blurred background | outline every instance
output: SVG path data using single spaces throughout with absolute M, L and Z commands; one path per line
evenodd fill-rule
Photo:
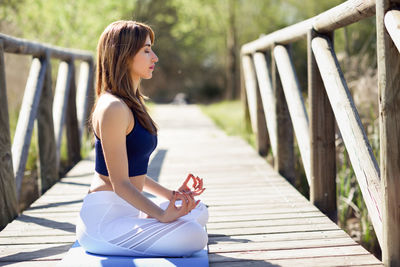
M 160 59 L 152 79 L 143 81 L 142 85 L 144 93 L 157 103 L 168 103 L 174 100 L 177 94 L 183 93 L 188 102 L 202 104 L 202 109 L 220 126 L 230 134 L 239 134 L 253 144 L 254 138 L 244 123 L 244 117 L 240 97 L 239 51 L 243 44 L 258 38 L 261 34 L 266 34 L 316 15 L 343 2 L 338 0 L 189 0 L 132 0 L 128 1 L 104 0 L 0 0 L 0 32 L 10 35 L 53 45 L 92 51 L 95 56 L 98 38 L 106 26 L 116 20 L 135 20 L 147 23 L 153 28 L 156 36 L 154 50 Z M 378 100 L 376 70 L 376 47 L 375 16 L 336 31 L 334 36 L 336 52 L 375 155 L 379 160 Z M 340 135 L 337 136 L 337 172 L 339 224 L 349 232 L 357 241 L 361 242 L 379 257 L 380 251 L 363 200 Z M 11 130 L 13 135 L 29 69 L 31 57 L 5 54 L 6 76 Z M 292 56 L 305 101 L 307 102 L 307 47 L 306 40 L 300 40 L 292 45 Z M 299 155 L 297 156 L 297 187 L 305 196 L 309 196 Z M 35 142 L 32 142 L 27 167 L 26 177 L 34 177 L 36 163 Z M 36 195 L 35 186 L 28 186 L 36 180 L 25 178 L 26 195 Z M 53 64 L 53 84 L 56 80 L 57 64 Z M 26 200 L 25 207 L 33 200 Z
M 156 38 L 154 49 L 160 59 L 152 79 L 143 82 L 144 92 L 156 102 L 170 102 L 179 91 L 185 93 L 191 102 L 209 102 L 226 99 L 234 99 L 239 97 L 239 50 L 241 45 L 257 38 L 261 35 L 313 16 L 342 2 L 337 0 L 322 1 L 312 0 L 297 1 L 293 0 L 190 0 L 137 0 L 125 1 L 103 0 L 0 0 L 0 31 L 6 34 L 59 46 L 89 50 L 95 53 L 98 38 L 106 26 L 113 21 L 122 19 L 142 21 L 151 25 L 155 32 Z M 355 55 L 368 53 L 371 48 L 368 44 L 374 44 L 374 26 L 370 23 L 358 24 L 338 32 L 335 37 L 335 44 L 338 51 L 343 51 L 342 56 L 347 59 Z M 294 58 L 300 81 L 304 81 L 306 70 L 306 49 L 305 42 L 292 49 L 303 51 Z M 11 78 L 7 80 L 13 93 L 18 94 L 24 89 L 24 81 L 14 87 Z M 21 62 L 16 68 L 28 72 L 29 59 Z M 356 64 L 352 67 L 362 67 Z M 21 77 L 20 72 L 17 78 Z

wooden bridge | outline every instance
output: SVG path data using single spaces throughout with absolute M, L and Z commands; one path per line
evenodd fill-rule
M 209 261 L 211 266 L 364 266 L 400 266 L 400 196 L 395 193 L 400 187 L 400 145 L 398 139 L 400 135 L 400 55 L 400 11 L 396 10 L 396 1 L 361 1 L 351 0 L 310 19 L 262 37 L 242 47 L 243 98 L 253 130 L 257 135 L 257 152 L 238 137 L 229 137 L 219 129 L 194 106 L 156 105 L 153 116 L 160 126 L 159 145 L 151 160 L 149 174 L 168 187 L 176 188 L 188 171 L 205 178 L 207 188 L 202 199 L 210 208 L 210 222 L 207 226 L 209 237 Z M 70 161 L 77 162 L 79 158 L 79 141 L 84 131 L 83 125 L 91 102 L 92 88 L 92 57 L 86 53 L 51 47 L 1 35 L 0 40 L 0 138 L 1 217 L 3 225 L 16 215 L 17 191 L 24 168 L 34 121 L 38 121 L 41 185 L 46 189 L 56 180 L 62 127 L 66 120 Z M 0 265 L 21 266 L 55 265 L 65 254 L 74 241 L 74 222 L 93 173 L 93 157 L 81 161 L 63 178 L 21 215 L 0 232 Z M 332 31 L 375 14 L 377 19 L 378 85 L 380 96 L 380 167 L 373 155 L 333 49 Z M 334 138 L 335 120 L 341 133 L 383 252 L 383 264 L 354 241 L 331 220 L 336 218 L 335 151 Z M 9 132 L 4 73 L 3 52 L 30 54 L 34 57 L 21 111 L 12 149 Z M 309 113 L 305 107 L 287 45 L 306 36 L 308 45 L 308 85 Z M 297 140 L 303 164 L 310 187 L 310 200 L 306 199 L 290 185 L 289 181 L 294 177 L 293 133 Z M 51 57 L 62 59 L 53 102 L 49 71 Z M 73 63 L 75 59 L 82 60 L 78 90 L 75 85 Z M 260 155 L 265 155 L 270 147 L 274 157 L 274 166 L 270 166 Z M 83 97 L 74 101 L 76 92 Z

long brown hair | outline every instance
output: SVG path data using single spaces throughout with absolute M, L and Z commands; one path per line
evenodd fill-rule
M 134 84 L 130 74 L 130 62 L 137 53 L 145 44 L 147 36 L 149 36 L 153 45 L 154 41 L 154 31 L 146 24 L 134 21 L 117 21 L 110 24 L 104 31 L 100 37 L 97 48 L 97 63 L 96 90 L 97 100 L 100 95 L 106 91 L 110 92 L 124 101 L 133 111 L 135 116 L 141 125 L 154 135 L 157 135 L 157 128 L 154 122 L 148 113 L 145 103 L 147 97 L 143 95 L 138 87 L 135 95 L 134 90 Z

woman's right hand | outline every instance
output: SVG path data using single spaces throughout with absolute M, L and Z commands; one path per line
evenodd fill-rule
M 167 208 L 163 213 L 163 214 L 159 220 L 161 222 L 168 223 L 166 222 L 171 222 L 187 214 L 194 208 L 195 208 L 199 201 L 195 201 L 193 197 L 190 194 L 179 192 L 174 191 L 173 196 Z M 174 203 L 178 200 L 181 200 L 181 206 L 177 207 Z

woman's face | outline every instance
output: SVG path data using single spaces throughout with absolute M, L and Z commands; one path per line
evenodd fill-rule
M 134 57 L 132 62 L 131 63 L 131 71 L 132 79 L 137 82 L 141 79 L 139 78 L 148 79 L 152 78 L 152 74 L 154 70 L 155 66 L 155 63 L 158 62 L 158 58 L 156 54 L 152 51 L 151 45 L 151 41 L 149 36 L 147 36 L 144 47 L 142 47 Z

